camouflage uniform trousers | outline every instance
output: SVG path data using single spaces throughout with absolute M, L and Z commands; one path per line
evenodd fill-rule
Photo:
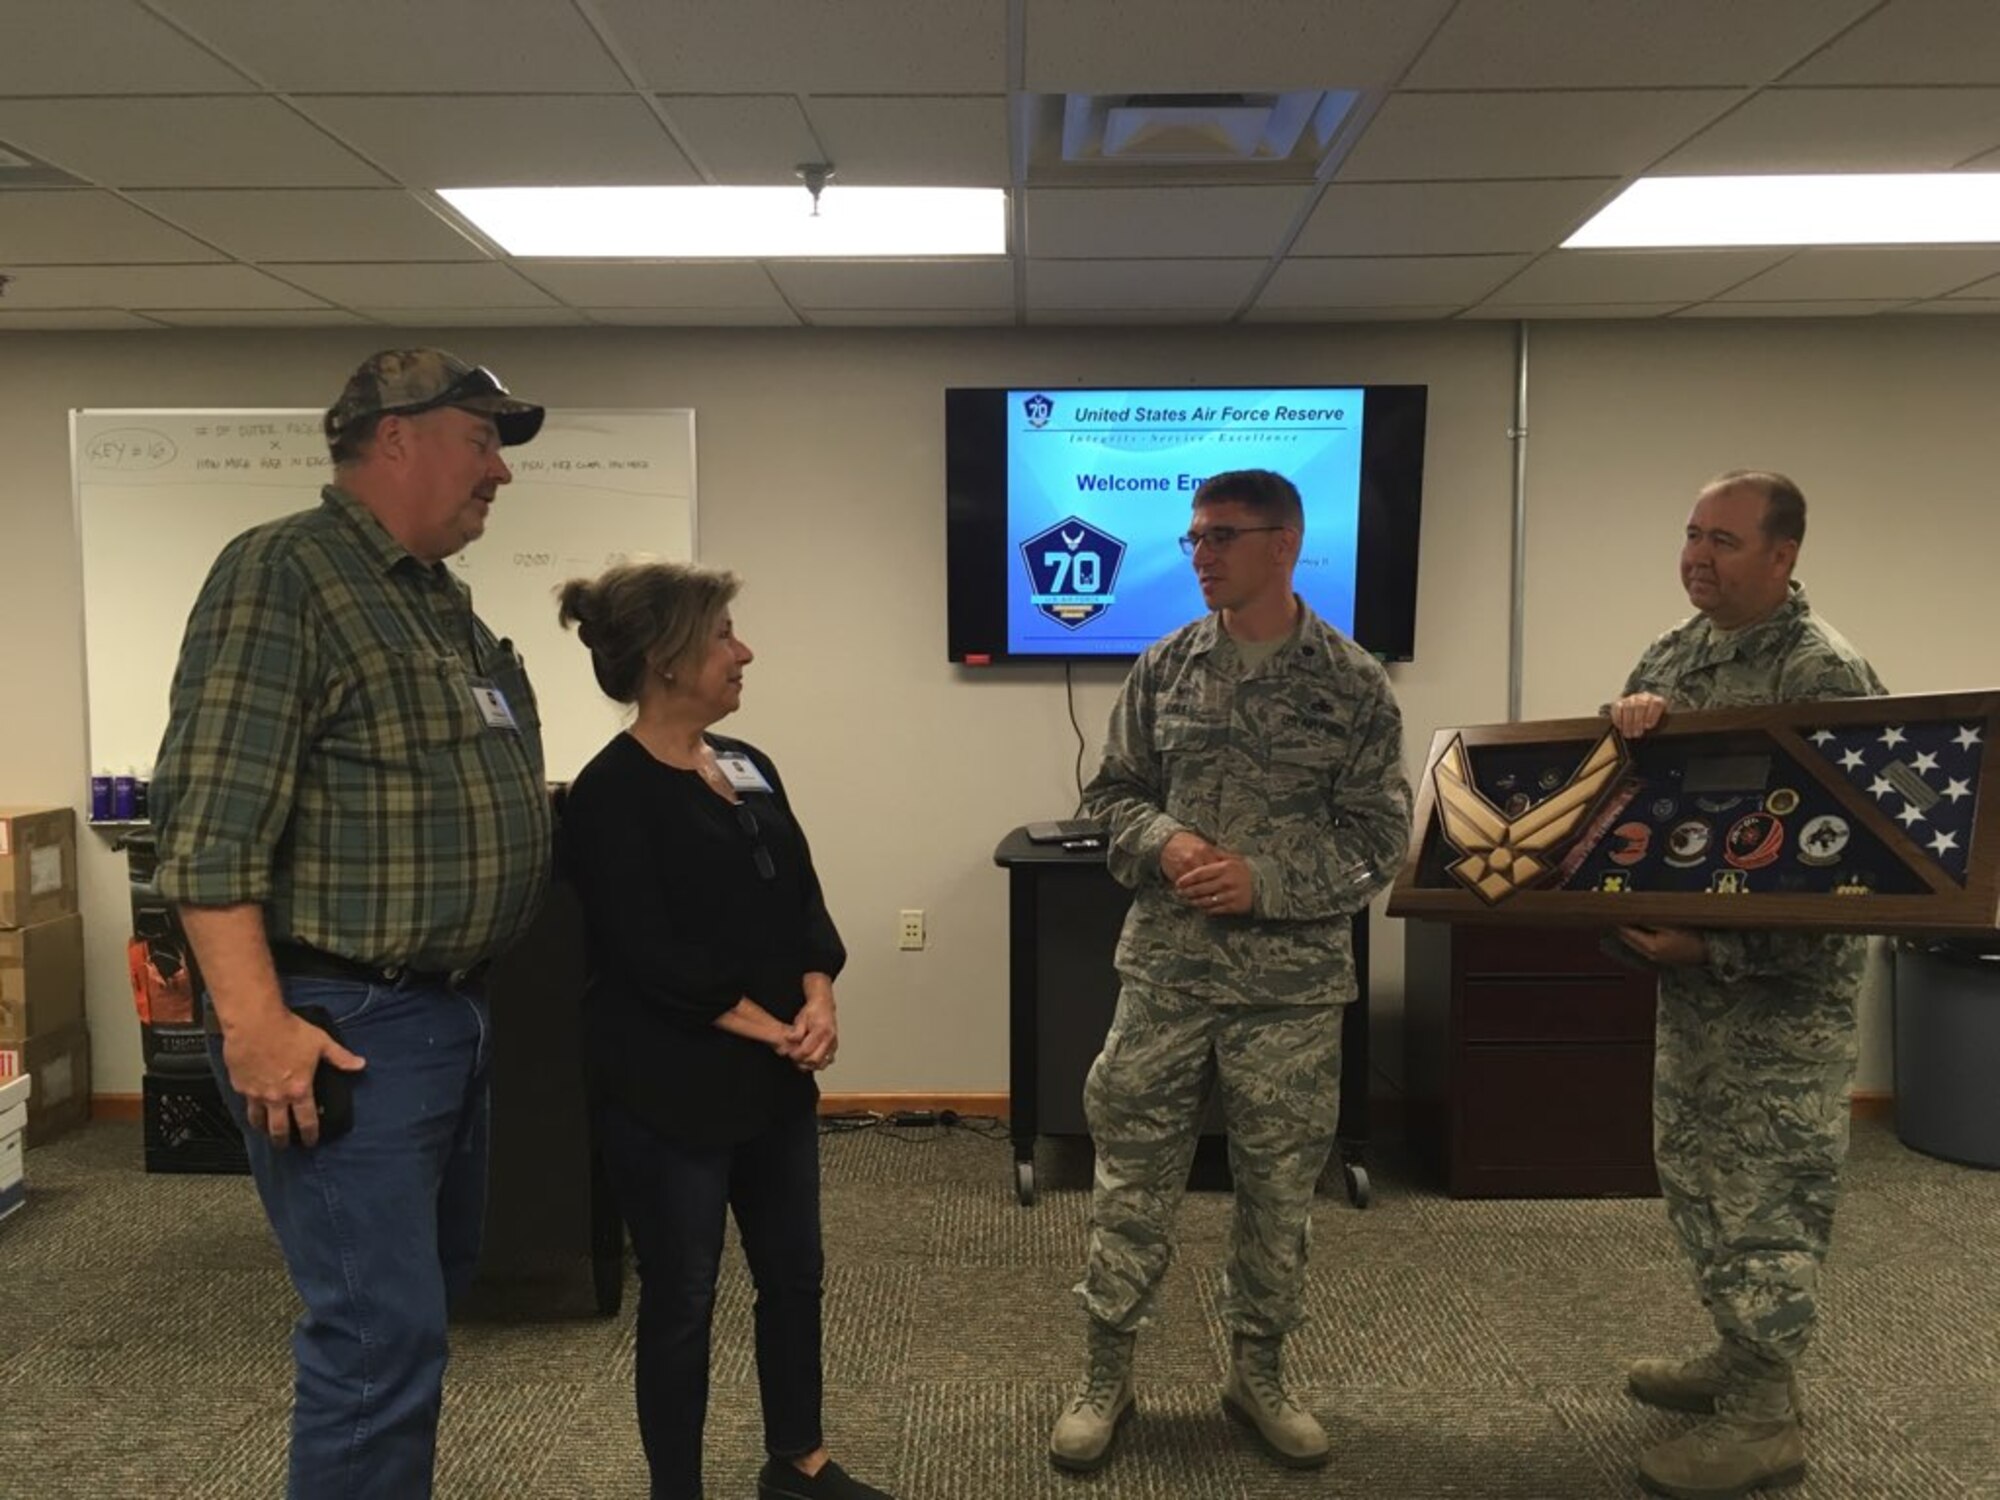
M 1825 987 L 1765 979 L 1722 985 L 1696 972 L 1665 975 L 1660 988 L 1654 1086 L 1655 1157 L 1669 1218 L 1691 1260 L 1700 1293 L 1724 1344 L 1770 1371 L 1794 1365 L 1815 1331 L 1817 1272 L 1829 1248 L 1839 1173 L 1850 1140 L 1848 1091 L 1858 1055 L 1854 984 L 1829 975 Z
M 1155 1293 L 1172 1257 L 1172 1223 L 1185 1188 L 1207 1099 L 1219 1089 L 1234 1185 L 1232 1244 L 1221 1304 L 1222 1319 L 1235 1331 L 1260 1337 L 1281 1336 L 1302 1323 L 1310 1211 L 1316 1184 L 1333 1144 L 1339 1104 L 1341 1005 L 1218 1005 L 1180 991 L 1126 979 L 1104 1047 L 1091 1069 L 1083 1092 L 1096 1155 L 1087 1268 L 1076 1290 L 1091 1316 L 1122 1331 L 1148 1324 Z

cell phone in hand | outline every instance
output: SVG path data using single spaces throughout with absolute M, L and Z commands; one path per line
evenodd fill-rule
M 325 1144 L 347 1133 L 353 1125 L 353 1085 L 351 1075 L 322 1056 L 317 1065 L 313 1080 L 313 1096 L 319 1119 L 318 1143 Z M 294 1014 L 322 1030 L 337 1043 L 346 1045 L 337 1027 L 323 1007 L 309 1005 L 294 1008 Z M 292 1126 L 293 1142 L 298 1143 L 298 1129 L 295 1121 Z

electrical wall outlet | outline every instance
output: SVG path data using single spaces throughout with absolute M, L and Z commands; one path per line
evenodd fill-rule
M 904 909 L 899 912 L 898 948 L 906 951 L 925 949 L 926 943 L 925 912 L 921 909 Z

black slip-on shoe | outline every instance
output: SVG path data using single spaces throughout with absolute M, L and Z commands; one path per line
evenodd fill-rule
M 886 1492 L 853 1478 L 832 1460 L 827 1461 L 815 1475 L 808 1477 L 788 1461 L 774 1458 L 768 1460 L 758 1476 L 758 1500 L 894 1500 Z

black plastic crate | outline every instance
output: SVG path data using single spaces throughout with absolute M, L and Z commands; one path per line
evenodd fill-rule
M 161 1076 L 148 1073 L 143 1080 L 143 1109 L 145 1171 L 156 1173 L 248 1174 L 249 1169 L 244 1138 L 226 1105 L 214 1076 Z

